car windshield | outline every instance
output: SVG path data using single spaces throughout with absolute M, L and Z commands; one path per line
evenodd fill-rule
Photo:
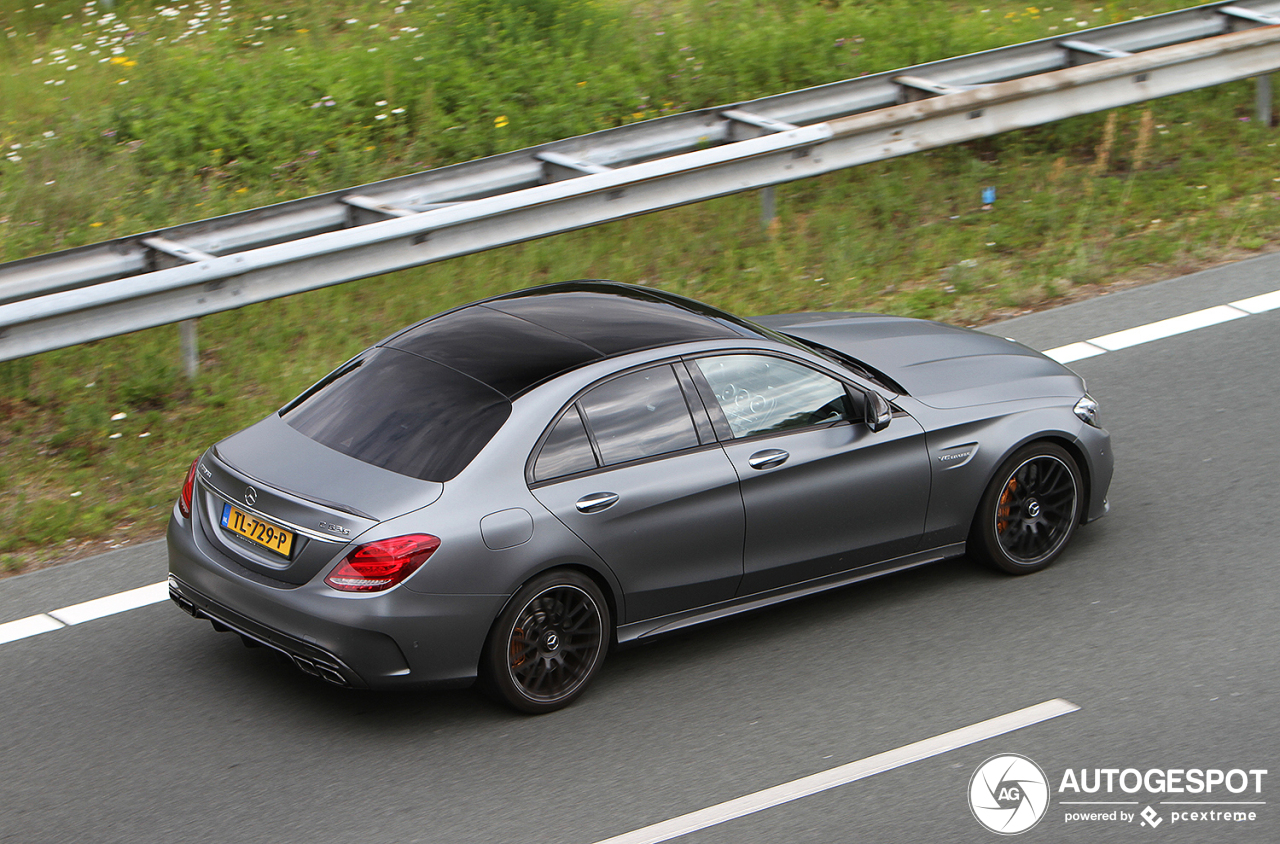
M 510 402 L 495 390 L 448 367 L 396 349 L 379 348 L 344 365 L 281 410 L 279 415 L 293 428 L 321 444 L 362 461 L 407 476 L 438 482 L 450 480 L 465 468 L 510 416 Z

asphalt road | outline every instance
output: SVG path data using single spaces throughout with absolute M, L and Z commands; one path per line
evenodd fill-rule
M 612 655 L 591 691 L 570 709 L 544 717 L 519 717 L 470 693 L 385 694 L 339 690 L 302 676 L 265 650 L 249 650 L 163 603 L 0 645 L 0 840 L 17 842 L 596 842 L 1045 701 L 1065 698 L 1080 710 L 687 835 L 680 842 L 994 841 L 969 810 L 968 786 L 977 766 L 998 753 L 1021 753 L 1044 768 L 1052 795 L 1044 818 L 1021 841 L 1280 841 L 1280 558 L 1279 552 L 1280 309 L 1076 362 L 1101 405 L 1118 456 L 1110 516 L 1081 530 L 1066 555 L 1045 573 L 1010 579 L 962 559 L 848 588 Z M 1280 288 L 1279 255 L 1012 320 L 989 330 L 1045 349 Z M 164 579 L 164 549 L 155 543 L 0 582 L 0 623 Z M 1260 769 L 1261 792 L 1197 794 L 1075 794 L 1058 790 L 1067 769 Z M 1168 800 L 1253 800 L 1254 822 L 1174 822 L 1172 806 Z M 1070 799 L 1130 800 L 1124 811 L 1159 810 L 1158 827 L 1104 820 L 1066 822 Z

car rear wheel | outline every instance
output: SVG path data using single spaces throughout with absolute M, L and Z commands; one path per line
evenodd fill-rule
M 608 606 L 599 587 L 588 576 L 573 570 L 557 570 L 538 576 L 520 588 L 494 623 L 485 647 L 483 673 L 486 688 L 500 700 L 521 711 L 531 713 L 551 712 L 567 705 L 582 694 L 604 660 L 610 638 L 611 624 Z
M 1034 443 L 1020 449 L 1002 464 L 982 498 L 970 533 L 969 548 L 971 552 L 1004 571 L 1015 574 L 1031 573 L 1047 567 L 1063 550 L 1079 522 L 1083 485 L 1080 472 L 1073 458 L 1061 447 L 1051 443 Z

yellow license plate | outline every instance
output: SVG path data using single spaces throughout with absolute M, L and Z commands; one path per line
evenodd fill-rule
M 291 531 L 258 519 L 229 504 L 224 504 L 221 523 L 223 527 L 247 539 L 285 557 L 289 557 L 293 549 L 294 535 Z

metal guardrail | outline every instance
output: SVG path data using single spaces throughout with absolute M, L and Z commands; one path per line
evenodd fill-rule
M 1280 0 L 1246 0 L 1200 7 L 1075 33 L 1068 39 L 1046 39 L 729 106 L 675 115 L 355 188 L 0 265 L 0 361 L 100 338 L 192 318 L 316 288 L 844 168 L 1213 85 L 1272 73 L 1280 68 Z

